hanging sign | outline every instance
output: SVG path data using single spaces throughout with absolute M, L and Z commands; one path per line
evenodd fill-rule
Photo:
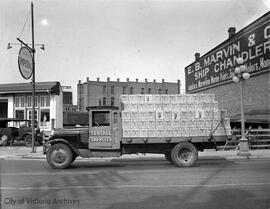
M 26 47 L 21 47 L 20 52 L 19 50 L 18 61 L 18 68 L 19 66 L 20 73 L 24 79 L 28 79 L 27 80 L 31 78 L 33 71 L 33 62 L 31 50 Z

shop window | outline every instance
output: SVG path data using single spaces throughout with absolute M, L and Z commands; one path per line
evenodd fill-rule
M 50 97 L 48 96 L 41 96 L 40 99 L 40 106 L 43 107 L 50 107 Z
M 25 103 L 24 105 L 25 101 L 25 98 L 23 97 L 15 97 L 15 107 L 25 107 Z
M 30 120 L 29 123 L 30 127 L 32 123 L 32 110 L 28 110 L 28 115 L 27 119 Z M 37 124 L 38 114 L 37 116 L 37 112 L 35 109 L 35 112 L 34 119 Z M 35 125 L 37 125 L 36 123 Z
M 116 124 L 118 123 L 118 115 L 116 111 L 113 115 L 113 123 Z
M 40 105 L 41 107 L 45 107 L 45 97 L 40 97 Z
M 25 97 L 21 97 L 20 104 L 21 107 L 25 107 Z
M 38 107 L 38 97 L 36 95 L 35 100 L 35 107 Z
M 16 97 L 15 100 L 15 107 L 19 107 L 20 105 L 19 106 L 20 102 L 20 97 Z
M 22 119 L 23 121 L 24 117 L 24 110 L 15 110 L 15 118 L 18 119 Z
M 32 107 L 32 98 L 33 97 L 29 96 L 27 98 L 27 107 Z
M 46 104 L 45 102 L 46 106 L 46 107 L 50 107 L 50 97 L 48 95 L 45 100 L 46 100 Z
M 41 120 L 40 125 L 42 126 L 46 126 L 47 128 L 50 124 L 50 110 L 48 109 L 41 109 L 40 115 L 41 113 Z

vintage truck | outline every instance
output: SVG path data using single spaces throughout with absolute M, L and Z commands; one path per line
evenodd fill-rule
M 88 127 L 84 127 L 69 129 L 57 129 L 53 130 L 48 141 L 45 142 L 43 146 L 49 165 L 54 168 L 66 168 L 79 156 L 84 158 L 99 157 L 118 157 L 125 154 L 144 153 L 160 153 L 164 154 L 166 159 L 179 167 L 185 167 L 194 165 L 198 157 L 198 151 L 202 151 L 205 149 L 214 149 L 219 145 L 223 145 L 231 137 L 230 132 L 226 132 L 224 124 L 224 117 L 220 117 L 219 123 L 216 119 L 217 124 L 212 124 L 208 134 L 203 134 L 195 133 L 195 129 L 191 129 L 190 133 L 177 136 L 172 134 L 168 131 L 163 131 L 161 135 L 156 134 L 151 136 L 139 134 L 137 136 L 133 125 L 126 130 L 127 121 L 122 118 L 126 112 L 117 107 L 101 106 L 96 107 L 90 107 L 86 109 L 89 111 L 89 123 Z M 224 134 L 219 134 L 215 135 L 215 130 L 224 129 Z M 133 135 L 126 132 L 128 130 L 135 131 Z M 133 121 L 134 116 L 129 115 Z M 149 120 L 149 118 L 146 114 L 146 119 Z M 148 112 L 140 112 L 145 114 Z M 201 119 L 197 119 L 199 122 Z

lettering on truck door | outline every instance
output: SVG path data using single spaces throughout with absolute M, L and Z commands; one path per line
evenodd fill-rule
M 111 148 L 112 146 L 112 136 L 111 117 L 111 111 L 92 111 L 91 116 L 91 122 L 89 125 L 90 130 L 89 131 L 89 149 L 98 149 Z

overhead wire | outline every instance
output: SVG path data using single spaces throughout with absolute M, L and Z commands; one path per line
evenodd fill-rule
M 31 12 L 29 11 L 28 15 L 22 29 L 20 34 L 19 38 L 21 38 L 21 36 L 25 28 L 26 24 L 27 23 Z

